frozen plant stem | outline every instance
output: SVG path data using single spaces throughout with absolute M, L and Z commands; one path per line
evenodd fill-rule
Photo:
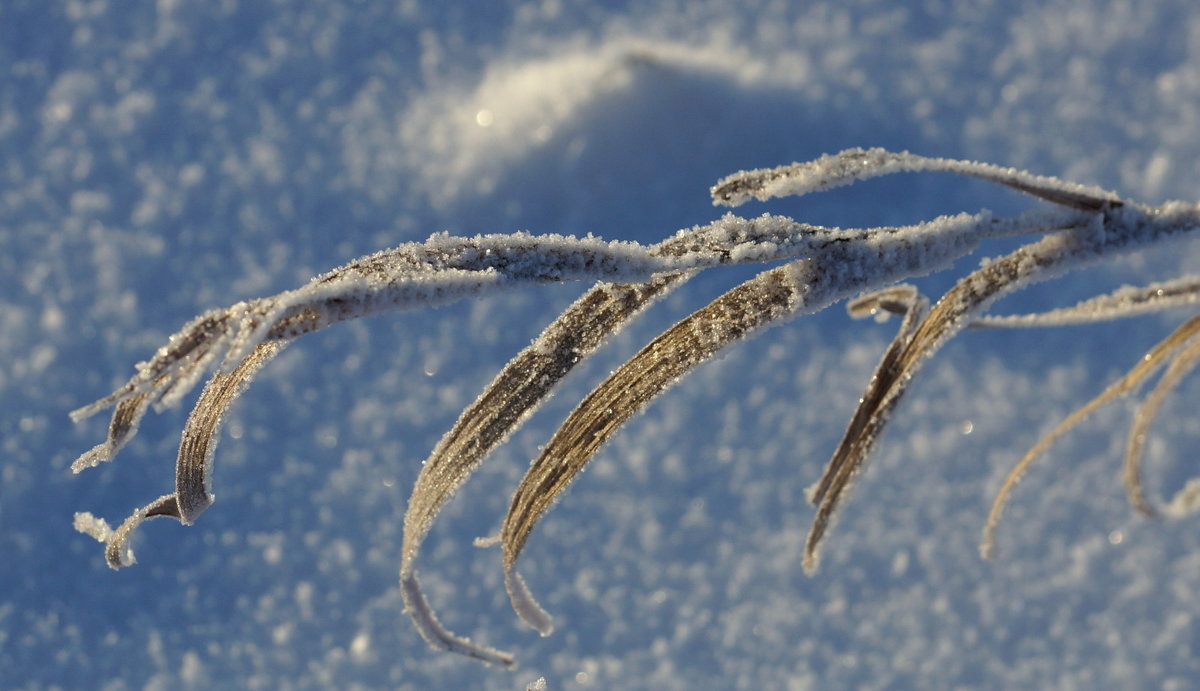
M 736 173 L 712 188 L 714 203 L 735 206 L 750 200 L 811 193 L 898 172 L 943 172 L 981 178 L 1049 202 L 1050 208 L 1002 219 L 983 213 L 942 217 L 912 226 L 856 229 L 825 228 L 767 214 L 751 220 L 728 214 L 709 224 L 686 229 L 655 245 L 519 233 L 458 237 L 442 234 L 355 260 L 290 291 L 208 311 L 185 325 L 115 392 L 70 414 L 77 421 L 114 406 L 106 439 L 74 461 L 74 473 L 110 460 L 133 438 L 146 411 L 176 405 L 205 375 L 211 376 L 185 425 L 177 459 L 175 490 L 134 511 L 117 529 L 88 513 L 76 513 L 75 527 L 105 543 L 107 562 L 115 569 L 135 563 L 129 539 L 144 519 L 167 515 L 188 526 L 212 503 L 212 461 L 224 415 L 262 367 L 297 337 L 343 321 L 400 310 L 432 306 L 539 284 L 580 281 L 594 284 L 500 372 L 434 448 L 417 478 L 404 519 L 399 586 L 408 614 L 430 645 L 492 664 L 513 667 L 513 655 L 460 637 L 442 625 L 421 589 L 415 569 L 421 546 L 440 510 L 486 457 L 529 417 L 570 371 L 602 346 L 605 340 L 695 273 L 724 265 L 782 262 L 734 288 L 663 332 L 599 384 L 563 422 L 514 492 L 499 538 L 506 587 L 517 615 L 545 636 L 553 630 L 550 616 L 536 601 L 515 567 L 534 527 L 560 494 L 625 422 L 678 380 L 721 351 L 770 327 L 849 298 L 853 315 L 898 313 L 904 316 L 897 335 L 884 354 L 826 469 L 807 496 L 817 506 L 802 566 L 815 570 L 821 544 L 910 383 L 925 362 L 963 328 L 1047 327 L 1114 319 L 1195 305 L 1200 299 L 1200 278 L 1192 276 L 1116 292 L 1043 314 L 998 316 L 987 313 L 996 299 L 1032 284 L 1151 246 L 1192 237 L 1200 221 L 1200 205 L 1177 202 L 1144 207 L 1110 192 L 989 164 L 854 148 L 804 163 Z M 990 557 L 1001 509 L 1019 479 L 1054 440 L 1102 404 L 1132 392 L 1162 366 L 1167 369 L 1134 421 L 1124 470 L 1132 505 L 1147 516 L 1155 513 L 1141 486 L 1139 469 L 1142 441 L 1164 397 L 1200 359 L 1200 317 L 1194 317 L 1156 347 L 1121 380 L 1065 421 L 1021 460 L 1005 482 L 987 519 L 982 551 Z M 964 277 L 933 306 L 913 288 L 897 282 L 945 269 L 987 238 L 1034 235 L 1032 242 Z M 1200 482 L 1193 482 L 1170 503 L 1170 516 L 1186 513 L 1200 503 Z

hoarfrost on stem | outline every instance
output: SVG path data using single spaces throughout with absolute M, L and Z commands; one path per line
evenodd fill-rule
M 203 376 L 211 375 L 186 423 L 177 458 L 175 490 L 134 511 L 117 529 L 88 513 L 76 513 L 75 528 L 106 544 L 106 559 L 114 569 L 135 563 L 129 539 L 145 519 L 167 515 L 188 526 L 212 504 L 212 463 L 224 415 L 262 367 L 299 336 L 351 319 L 450 302 L 540 284 L 579 281 L 596 283 L 507 364 L 438 443 L 421 468 L 405 513 L 399 588 L 415 627 L 432 646 L 510 668 L 513 655 L 460 637 L 442 625 L 422 591 L 415 571 L 420 548 L 442 506 L 488 455 L 528 418 L 572 369 L 602 346 L 606 339 L 699 271 L 727 265 L 777 263 L 668 328 L 595 387 L 569 415 L 532 464 L 513 496 L 499 536 L 505 584 L 518 617 L 546 636 L 553 624 L 515 567 L 536 524 L 571 481 L 631 416 L 713 355 L 767 328 L 849 298 L 852 315 L 902 313 L 898 334 L 885 352 L 822 476 L 807 494 L 817 508 L 805 549 L 804 568 L 814 570 L 823 541 L 913 377 L 946 342 L 963 329 L 1060 326 L 1194 306 L 1200 298 L 1200 278 L 1192 276 L 1118 291 L 1044 314 L 995 316 L 988 309 L 1002 295 L 1141 248 L 1192 237 L 1200 222 L 1200 205 L 1177 202 L 1147 207 L 1120 198 L 1112 192 L 993 165 L 872 149 L 853 149 L 807 162 L 733 174 L 712 187 L 714 204 L 734 206 L 750 201 L 815 192 L 899 172 L 944 172 L 975 177 L 1022 191 L 1052 205 L 1011 218 L 997 218 L 986 212 L 942 217 L 912 226 L 839 229 L 811 225 L 768 214 L 749 219 L 727 214 L 712 223 L 682 230 L 655 245 L 525 233 L 456 237 L 445 233 L 358 259 L 313 279 L 301 288 L 208 311 L 185 325 L 116 391 L 70 414 L 77 421 L 114 406 L 105 441 L 80 456 L 71 467 L 75 473 L 112 459 L 131 440 L 147 410 L 176 406 Z M 1200 359 L 1200 317 L 1194 317 L 1163 341 L 1109 390 L 1071 416 L 1018 462 L 997 497 L 986 522 L 983 552 L 990 557 L 1002 505 L 1031 463 L 1057 438 L 1097 407 L 1133 391 L 1158 369 L 1167 369 L 1134 419 L 1126 461 L 1126 486 L 1133 506 L 1149 516 L 1155 513 L 1139 482 L 1141 443 L 1163 398 Z M 987 238 L 1036 235 L 1035 240 L 965 276 L 934 304 L 901 280 L 945 269 Z M 1189 483 L 1161 513 L 1179 515 L 1195 508 L 1200 482 Z

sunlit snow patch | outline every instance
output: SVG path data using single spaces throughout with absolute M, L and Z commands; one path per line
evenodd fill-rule
M 552 151 L 556 161 L 567 164 L 580 156 L 588 143 L 586 133 L 596 133 L 584 125 L 624 99 L 657 98 L 658 89 L 684 74 L 719 79 L 734 88 L 781 80 L 781 74 L 794 83 L 808 73 L 804 64 L 792 64 L 790 69 L 779 71 L 729 45 L 692 46 L 620 39 L 597 45 L 574 45 L 551 57 L 499 62 L 488 67 L 474 87 L 433 89 L 418 97 L 399 119 L 399 138 L 415 185 L 436 205 L 448 205 L 466 196 L 490 194 L 515 164 L 541 151 Z M 679 117 L 687 117 L 687 104 L 681 103 Z

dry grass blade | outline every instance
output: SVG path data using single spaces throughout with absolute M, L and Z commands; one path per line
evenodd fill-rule
M 77 422 L 88 417 L 101 410 L 138 395 L 150 393 L 147 405 L 155 404 L 179 379 L 178 371 L 183 370 L 185 378 L 203 364 L 210 363 L 214 356 L 209 352 L 226 337 L 230 316 L 229 310 L 211 310 L 191 321 L 170 338 L 169 342 L 158 350 L 150 361 L 138 365 L 138 373 L 125 384 L 109 395 L 70 413 L 71 419 Z
M 245 389 L 261 367 L 283 348 L 286 343 L 274 341 L 261 344 L 231 372 L 215 374 L 205 387 L 185 425 L 176 464 L 176 490 L 133 512 L 116 531 L 111 530 L 106 522 L 87 513 L 76 514 L 75 528 L 106 544 L 106 558 L 110 566 L 116 569 L 136 563 L 129 541 L 144 519 L 162 516 L 174 517 L 186 526 L 211 504 L 211 464 L 221 425 L 230 406 Z M 141 400 L 144 396 L 137 396 L 118 405 L 118 415 L 124 406 Z
M 512 665 L 512 655 L 488 648 L 483 648 L 449 632 L 440 624 L 422 593 L 414 569 L 420 546 L 440 509 L 470 473 L 531 413 L 576 364 L 595 351 L 610 334 L 676 285 L 687 279 L 690 274 L 671 274 L 641 285 L 599 284 L 570 306 L 530 345 L 509 362 L 482 394 L 468 407 L 423 464 L 405 512 L 400 578 L 406 607 L 424 638 L 436 647 L 453 650 L 495 664 Z
M 1130 392 L 1165 364 L 1172 354 L 1189 343 L 1200 331 L 1200 315 L 1187 321 L 1144 355 L 1128 373 L 1105 389 L 1102 393 L 1074 412 L 1059 424 L 1028 451 L 1006 476 L 990 508 L 984 528 L 980 551 L 984 558 L 992 558 L 995 553 L 995 533 L 1002 515 L 1003 509 L 1011 493 L 1031 464 L 1052 444 L 1068 431 L 1100 407 Z M 1150 508 L 1143 502 L 1138 508 L 1145 513 Z
M 410 617 L 421 636 L 434 648 L 461 655 L 488 664 L 512 669 L 516 665 L 513 655 L 507 652 L 472 642 L 467 638 L 455 635 L 446 629 L 439 621 L 429 604 L 414 575 L 401 579 L 400 586 L 406 612 Z
M 87 512 L 77 512 L 74 517 L 74 526 L 77 531 L 84 533 L 105 544 L 105 558 L 110 568 L 117 569 L 137 563 L 129 543 L 131 536 L 145 519 L 164 516 L 179 518 L 175 494 L 171 493 L 160 497 L 149 504 L 133 512 L 116 530 L 112 530 L 105 520 L 98 518 Z
M 885 401 L 891 386 L 901 373 L 897 371 L 901 356 L 912 340 L 917 328 L 928 312 L 928 301 L 910 285 L 900 285 L 865 296 L 847 305 L 852 316 L 861 317 L 881 309 L 891 312 L 902 312 L 904 316 L 898 332 L 878 365 L 859 406 L 846 431 L 842 441 L 819 482 L 809 494 L 809 500 L 819 506 L 806 546 L 803 568 L 810 573 L 815 570 L 817 547 L 838 505 L 838 501 L 862 466 L 877 432 L 898 400 L 898 394 Z M 873 425 L 876 429 L 868 430 L 868 425 Z
M 1159 515 L 1147 499 L 1141 479 L 1142 448 L 1149 428 L 1166 397 L 1195 366 L 1200 358 L 1200 340 L 1193 336 L 1173 357 L 1170 364 L 1154 388 L 1146 397 L 1136 413 L 1127 441 L 1127 450 L 1123 467 L 1123 478 L 1127 496 L 1131 504 L 1138 512 L 1147 517 L 1155 517 Z
M 72 464 L 71 469 L 75 474 L 113 459 L 135 434 L 150 404 L 150 392 L 143 392 L 121 401 L 116 406 L 109 424 L 107 435 L 105 440 L 80 456 Z
M 840 504 L 841 497 L 870 454 L 893 410 L 922 364 L 977 314 L 981 312 L 997 298 L 1036 280 L 1043 280 L 1067 263 L 1085 261 L 1095 250 L 1084 231 L 1071 231 L 1063 234 L 1053 235 L 1020 248 L 962 279 L 938 302 L 915 328 L 911 338 L 895 351 L 890 349 L 874 375 L 848 427 L 847 432 L 818 483 L 810 493 L 811 500 L 817 504 L 817 513 L 806 542 L 804 568 L 810 572 L 816 568 L 820 545 Z
M 594 453 L 626 420 L 679 377 L 728 344 L 792 312 L 804 287 L 796 262 L 774 269 L 739 285 L 663 333 L 600 384 L 568 417 L 529 469 L 515 493 L 501 531 L 504 568 L 514 607 L 524 620 L 545 635 L 551 630 L 549 618 L 528 594 L 513 568 L 536 522 Z
M 212 461 L 219 439 L 219 432 L 230 407 L 247 388 L 256 374 L 287 345 L 287 341 L 268 341 L 260 344 L 233 371 L 216 373 L 206 385 L 185 424 L 177 459 L 176 472 L 176 494 L 180 521 L 186 525 L 191 523 L 212 503 L 211 484 Z
M 106 543 L 105 556 L 114 569 L 134 562 L 129 538 L 145 519 L 168 515 L 188 525 L 211 504 L 212 462 L 222 420 L 258 370 L 294 338 L 342 321 L 418 307 L 436 306 L 527 286 L 578 280 L 599 282 L 507 365 L 436 446 L 418 477 L 405 517 L 399 586 L 407 609 L 420 633 L 434 646 L 493 664 L 512 666 L 513 656 L 455 635 L 441 625 L 420 588 L 414 565 L 439 509 L 489 453 L 526 419 L 564 376 L 610 334 L 696 271 L 719 266 L 789 260 L 734 288 L 664 332 L 595 388 L 570 415 L 529 469 L 513 497 L 500 534 L 505 584 L 518 616 L 545 635 L 553 626 L 515 568 L 535 524 L 607 439 L 665 389 L 720 350 L 791 316 L 817 311 L 865 291 L 877 291 L 850 303 L 851 314 L 903 313 L 899 332 L 885 353 L 826 471 L 808 495 L 818 508 L 805 549 L 804 567 L 813 569 L 821 543 L 856 476 L 860 473 L 895 407 L 925 360 L 963 328 L 1059 325 L 1125 317 L 1200 302 L 1200 278 L 1191 277 L 1140 288 L 1129 288 L 1046 314 L 1005 317 L 982 316 L 996 298 L 1031 284 L 1130 251 L 1189 236 L 1200 226 L 1200 205 L 1172 202 L 1153 207 L 1126 203 L 1110 192 L 988 164 L 858 148 L 805 163 L 734 174 L 711 190 L 718 205 L 810 193 L 898 172 L 941 171 L 993 181 L 1058 205 L 1012 218 L 959 214 L 901 228 L 827 229 L 768 214 L 749 220 L 728 214 L 713 223 L 684 230 L 656 245 L 524 233 L 455 237 L 445 233 L 354 260 L 289 291 L 207 312 L 189 322 L 113 393 L 72 413 L 75 420 L 115 405 L 105 441 L 81 456 L 72 466 L 75 472 L 110 459 L 131 439 L 147 409 L 173 406 L 209 372 L 215 370 L 186 423 L 177 461 L 175 490 L 136 511 L 115 530 L 92 514 L 76 513 L 76 528 Z M 1182 328 L 1116 386 L 1133 387 L 1174 352 L 1175 358 L 1136 419 L 1125 467 L 1132 499 L 1147 508 L 1138 475 L 1141 439 L 1162 399 L 1200 358 L 1200 316 Z M 1054 232 L 963 278 L 931 308 L 913 288 L 892 283 L 946 268 L 989 238 Z M 1180 492 L 1167 510 L 1180 513 L 1200 505 L 1199 479 Z M 1023 460 L 1000 493 L 985 533 L 987 545 L 1006 494 L 1030 460 Z
M 868 149 L 854 148 L 806 162 L 736 173 L 718 182 L 710 191 L 715 204 L 737 206 L 752 198 L 762 201 L 777 197 L 800 195 L 827 190 L 880 176 L 904 172 L 939 171 L 974 177 L 1006 186 L 1062 206 L 1089 211 L 1096 211 L 1123 204 L 1114 193 L 1094 187 L 1065 182 L 1056 178 L 1036 175 L 991 164 L 952 159 L 924 157 L 906 152 L 892 152 L 878 148 Z
M 1170 309 L 1193 306 L 1200 302 L 1200 276 L 1188 276 L 1140 287 L 1124 287 L 1113 292 L 1083 301 L 1073 306 L 1040 313 L 1015 315 L 982 315 L 972 320 L 970 327 L 979 329 L 1000 328 L 1053 327 L 1099 322 L 1158 312 Z

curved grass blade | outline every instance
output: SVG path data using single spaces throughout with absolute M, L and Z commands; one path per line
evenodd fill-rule
M 828 528 L 842 496 L 872 450 L 879 435 L 920 364 L 966 324 L 973 313 L 980 312 L 1001 293 L 1015 288 L 1031 246 L 1026 246 L 963 279 L 941 299 L 913 330 L 901 341 L 894 341 L 877 368 L 848 427 L 843 438 L 818 482 L 808 493 L 808 499 L 818 507 L 806 544 L 803 567 L 810 573 L 816 569 L 819 545 Z M 1044 246 L 1058 238 L 1047 238 L 1031 247 Z
M 906 152 L 890 152 L 880 148 L 865 149 L 854 148 L 810 161 L 771 168 L 737 172 L 719 181 L 710 191 L 715 205 L 738 206 L 753 198 L 763 202 L 775 197 L 796 196 L 827 190 L 880 176 L 904 172 L 941 171 L 977 178 L 1006 186 L 1060 205 L 1081 210 L 1096 211 L 1123 204 L 1115 193 L 1095 187 L 1066 182 L 1053 177 L 1036 175 L 991 164 L 952 159 L 924 157 Z
M 809 492 L 809 499 L 817 505 L 817 512 L 807 539 L 803 564 L 809 573 L 816 569 L 819 548 L 844 493 L 867 459 L 894 409 L 922 364 L 961 329 L 999 297 L 1039 280 L 1045 280 L 1069 264 L 1083 264 L 1096 256 L 1095 235 L 1105 237 L 1101 229 L 1095 227 L 1048 236 L 1037 242 L 1024 246 L 960 280 L 928 313 L 905 344 L 881 362 L 848 426 L 846 434 L 819 481 Z
M 117 530 L 111 530 L 106 522 L 85 512 L 76 514 L 75 528 L 106 544 L 106 559 L 110 567 L 116 569 L 136 563 L 129 543 L 133 534 L 145 519 L 161 516 L 173 517 L 188 526 L 212 503 L 211 484 L 211 467 L 221 425 L 230 406 L 247 387 L 257 372 L 287 344 L 280 341 L 270 341 L 261 344 L 232 372 L 215 374 L 205 387 L 185 425 L 176 464 L 176 490 L 135 511 Z M 117 405 L 119 412 L 126 402 Z M 137 401 L 141 396 L 126 401 Z
M 1171 203 L 1159 207 L 1145 208 L 1127 204 L 1106 208 L 1102 213 L 1094 214 L 1090 225 L 1043 238 L 995 260 L 959 281 L 931 310 L 892 367 L 878 370 L 869 387 L 878 395 L 864 396 L 849 426 L 857 435 L 845 437 L 810 496 L 819 505 L 806 545 L 804 564 L 808 572 L 816 568 L 819 546 L 838 507 L 841 495 L 865 462 L 898 401 L 924 361 L 1001 296 L 1071 270 L 1150 245 L 1185 237 L 1200 225 L 1200 205 Z
M 980 549 L 981 555 L 987 560 L 995 555 L 995 534 L 1005 505 L 1014 488 L 1034 461 L 1052 444 L 1068 431 L 1100 407 L 1132 391 L 1166 363 L 1173 353 L 1193 342 L 1200 332 L 1200 316 L 1188 320 L 1144 355 L 1128 373 L 1105 389 L 1102 393 L 1071 414 L 1029 450 L 1007 475 L 990 508 L 984 528 Z M 1144 513 L 1153 511 L 1143 500 L 1140 504 L 1131 492 L 1130 496 L 1136 508 Z
M 1051 327 L 1091 323 L 1148 314 L 1175 308 L 1195 306 L 1200 300 L 1200 276 L 1187 276 L 1169 281 L 1154 283 L 1141 287 L 1124 287 L 1110 293 L 1083 301 L 1071 307 L 1052 310 L 1042 313 L 1015 315 L 982 315 L 972 320 L 970 327 L 979 329 L 1002 328 Z
M 101 410 L 141 394 L 149 394 L 147 405 L 155 403 L 177 378 L 176 373 L 182 369 L 186 371 L 185 377 L 207 358 L 210 349 L 225 337 L 233 308 L 226 310 L 211 310 L 195 318 L 169 339 L 167 344 L 161 347 L 150 361 L 137 364 L 138 372 L 124 385 L 105 397 L 69 413 L 72 420 L 78 422 Z M 126 431 L 126 440 L 137 429 L 135 425 Z
M 1173 358 L 1163 375 L 1136 412 L 1127 441 L 1127 448 L 1123 469 L 1123 479 L 1128 499 L 1133 507 L 1144 516 L 1152 518 L 1160 515 L 1148 500 L 1142 484 L 1140 470 L 1143 446 L 1149 427 L 1166 397 L 1195 366 L 1200 359 L 1200 339 L 1192 338 Z M 1181 501 L 1172 501 L 1167 507 L 1180 506 Z
M 861 470 L 880 427 L 884 424 L 899 399 L 899 395 L 891 395 L 891 387 L 896 383 L 905 351 L 910 345 L 928 313 L 928 301 L 911 286 L 901 285 L 865 296 L 847 306 L 852 316 L 863 317 L 880 309 L 905 315 L 894 339 L 885 352 L 862 397 L 859 409 L 848 425 L 841 442 L 820 481 L 808 493 L 809 501 L 819 506 L 806 546 L 803 568 L 811 573 L 816 567 L 816 548 L 838 505 L 838 500 Z
M 302 288 L 206 312 L 177 332 L 127 383 L 109 395 L 70 414 L 75 421 L 141 393 L 151 391 L 154 405 L 167 406 L 177 402 L 219 358 L 223 368 L 231 369 L 260 342 L 298 336 L 348 319 L 416 307 L 444 305 L 465 298 L 508 290 L 523 285 L 578 280 L 648 281 L 655 273 L 689 270 L 692 263 L 714 265 L 720 260 L 712 256 L 656 257 L 635 243 L 518 233 L 458 238 L 439 233 L 423 243 L 413 243 L 365 257 L 317 277 Z
M 289 341 L 276 340 L 260 343 L 233 371 L 216 373 L 204 388 L 185 425 L 177 458 L 176 473 L 176 493 L 180 522 L 189 526 L 213 501 L 211 490 L 212 463 L 219 438 L 220 430 L 233 403 L 247 388 L 259 371 L 285 348 Z
M 605 380 L 573 411 L 531 466 L 513 498 L 501 532 L 506 585 L 518 616 L 545 635 L 551 628 L 550 617 L 536 604 L 514 566 L 537 520 L 600 447 L 633 414 L 675 381 L 722 349 L 764 327 L 801 313 L 815 312 L 870 287 L 929 272 L 973 248 L 985 232 L 1030 232 L 1030 217 L 1003 220 L 982 216 L 957 215 L 906 228 L 872 229 L 860 238 L 823 242 L 814 246 L 811 257 L 770 270 L 736 287 L 664 332 Z
M 475 644 L 448 631 L 438 620 L 421 590 L 414 566 L 421 545 L 441 507 L 490 452 L 521 424 L 575 365 L 596 350 L 604 340 L 651 303 L 691 275 L 675 274 L 654 279 L 646 284 L 601 284 L 591 289 L 558 317 L 532 344 L 519 353 L 465 411 L 423 464 L 405 513 L 400 582 L 405 605 L 419 632 L 431 645 L 494 664 L 509 666 L 514 662 L 510 654 Z
M 501 531 L 505 581 L 518 616 L 545 636 L 553 630 L 550 618 L 536 603 L 513 566 L 539 517 L 593 455 L 621 424 L 678 378 L 728 344 L 769 323 L 790 314 L 802 299 L 804 270 L 796 265 L 802 260 L 764 273 L 738 286 L 660 335 L 589 394 L 557 431 L 523 479 L 512 500 Z
M 439 510 L 484 458 L 529 416 L 574 365 L 592 353 L 606 337 L 692 274 L 676 273 L 655 278 L 647 284 L 631 285 L 601 284 L 587 293 L 552 323 L 534 343 L 516 356 L 463 414 L 423 464 L 406 511 L 400 578 L 409 613 L 423 637 L 435 647 L 469 652 L 469 656 L 503 665 L 506 653 L 478 646 L 444 628 L 424 598 L 415 570 L 415 557 Z M 893 235 L 902 246 L 908 237 L 930 230 L 932 238 L 944 237 L 942 244 L 961 252 L 972 246 L 976 236 L 1024 234 L 1048 221 L 1063 221 L 1061 213 L 1010 220 L 962 215 L 907 229 L 834 229 L 795 223 L 791 219 L 766 215 L 752 220 L 729 215 L 709 225 L 695 227 L 651 248 L 653 254 L 663 256 L 713 256 L 715 263 L 739 263 L 823 252 L 840 243 L 863 243 L 874 237 Z M 548 617 L 537 615 L 538 607 L 525 607 L 532 617 L 546 623 L 538 630 L 549 630 Z M 509 577 L 509 592 L 522 588 L 520 580 Z
M 462 655 L 486 663 L 508 668 L 515 668 L 515 659 L 510 653 L 473 642 L 469 639 L 452 633 L 441 624 L 428 602 L 416 579 L 415 574 L 410 574 L 410 577 L 401 579 L 400 584 L 405 610 L 424 639 L 435 648 Z
M 109 424 L 106 440 L 83 454 L 72 463 L 71 469 L 73 473 L 78 473 L 113 459 L 136 433 L 141 420 L 144 416 L 149 405 L 151 396 L 150 392 L 142 392 L 120 402 L 116 406 Z
M 77 531 L 88 535 L 105 544 L 105 555 L 108 565 L 114 570 L 137 563 L 129 542 L 132 535 L 145 519 L 163 516 L 179 518 L 175 493 L 162 496 L 144 507 L 137 510 L 126 519 L 118 529 L 112 530 L 106 521 L 95 517 L 90 512 L 77 512 L 74 517 L 74 526 Z

